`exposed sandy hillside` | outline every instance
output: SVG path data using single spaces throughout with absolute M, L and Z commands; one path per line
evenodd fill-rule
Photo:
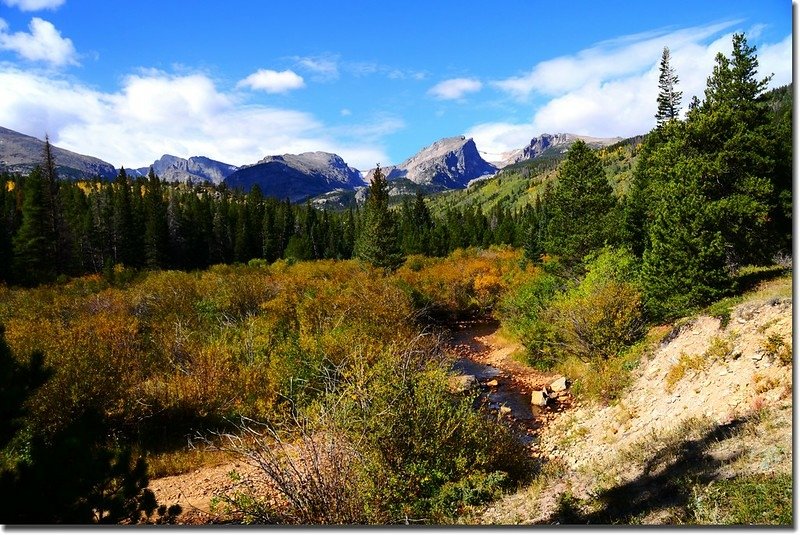
M 584 405 L 558 415 L 555 421 L 541 430 L 538 446 L 551 460 L 533 485 L 494 504 L 477 521 L 502 524 L 580 522 L 602 523 L 614 518 L 645 523 L 682 522 L 688 495 L 676 482 L 705 483 L 738 475 L 792 473 L 792 318 L 791 279 L 781 279 L 733 309 L 726 326 L 717 318 L 703 316 L 681 322 L 639 366 L 633 383 L 619 403 L 604 407 Z

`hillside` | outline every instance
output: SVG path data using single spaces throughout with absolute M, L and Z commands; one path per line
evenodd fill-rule
M 441 213 L 449 207 L 463 207 L 477 205 L 486 213 L 499 204 L 513 210 L 521 209 L 528 205 L 534 205 L 537 197 L 543 193 L 545 186 L 556 178 L 559 164 L 567 154 L 560 150 L 545 154 L 507 166 L 494 176 L 485 179 L 473 181 L 466 189 L 443 192 L 430 197 L 431 210 L 435 213 Z M 630 182 L 637 159 L 638 148 L 644 136 L 636 136 L 596 150 L 602 161 L 607 177 L 618 195 L 624 194 Z
M 41 163 L 45 144 L 42 140 L 0 127 L 0 172 L 27 174 L 37 165 Z M 52 145 L 52 152 L 56 162 L 58 172 L 61 177 L 72 180 L 82 178 L 95 178 L 112 179 L 116 176 L 117 172 L 113 165 L 96 158 L 75 153 Z
M 736 494 L 755 482 L 763 493 L 791 477 L 792 457 L 792 280 L 790 275 L 762 284 L 729 309 L 709 308 L 722 316 L 698 315 L 660 328 L 661 338 L 636 366 L 630 386 L 615 404 L 579 403 L 575 409 L 556 414 L 551 424 L 543 428 L 536 444 L 547 464 L 535 483 L 487 508 L 475 521 L 481 523 L 641 523 L 645 524 L 728 523 L 746 506 Z

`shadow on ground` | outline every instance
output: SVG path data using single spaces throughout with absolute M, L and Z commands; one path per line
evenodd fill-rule
M 641 475 L 633 480 L 601 492 L 592 501 L 584 502 L 566 494 L 560 497 L 559 507 L 549 520 L 549 523 L 568 524 L 624 524 L 637 523 L 662 513 L 669 516 L 668 520 L 684 520 L 675 515 L 684 516 L 688 513 L 691 497 L 691 487 L 698 484 L 706 484 L 719 478 L 718 474 L 721 467 L 736 460 L 742 454 L 734 453 L 727 457 L 721 458 L 710 455 L 709 450 L 711 446 L 736 434 L 749 419 L 739 418 L 727 424 L 717 425 L 697 439 L 680 441 L 666 446 L 653 457 L 645 462 Z

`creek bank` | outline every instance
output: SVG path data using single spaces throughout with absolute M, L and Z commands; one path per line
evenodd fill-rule
M 554 393 L 551 384 L 563 382 L 561 375 L 541 371 L 518 362 L 513 356 L 524 350 L 520 344 L 503 338 L 499 332 L 499 322 L 488 317 L 454 322 L 449 329 L 449 339 L 445 345 L 445 352 L 453 357 L 451 387 L 455 390 L 474 392 L 476 408 L 484 408 L 510 427 L 522 443 L 528 447 L 533 455 L 539 457 L 543 455 L 538 438 L 541 428 L 549 423 L 559 414 L 573 407 L 575 401 L 566 387 Z M 539 398 L 545 390 L 549 396 L 540 403 L 532 403 L 532 398 Z

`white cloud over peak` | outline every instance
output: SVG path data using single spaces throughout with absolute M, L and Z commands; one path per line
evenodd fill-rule
M 64 4 L 65 0 L 2 0 L 3 3 L 10 7 L 16 7 L 23 11 L 36 11 L 46 9 L 55 9 Z
M 9 33 L 7 23 L 0 18 L 0 49 L 12 51 L 24 58 L 31 61 L 40 61 L 48 63 L 53 66 L 61 66 L 70 64 L 77 65 L 77 54 L 72 42 L 69 38 L 64 38 L 53 24 L 35 16 L 29 24 L 30 33 L 23 32 Z
M 296 89 L 303 88 L 305 85 L 303 78 L 291 70 L 278 71 L 266 69 L 260 69 L 238 83 L 236 87 L 248 87 L 251 89 L 264 91 L 268 93 L 284 93 Z
M 377 161 L 389 161 L 380 137 L 403 126 L 394 118 L 379 118 L 368 124 L 334 128 L 323 123 L 310 113 L 243 102 L 241 93 L 221 91 L 212 79 L 203 74 L 174 75 L 152 70 L 126 77 L 117 92 L 103 92 L 62 78 L 27 72 L 0 63 L 0 125 L 42 139 L 47 132 L 55 145 L 80 153 L 96 156 L 117 166 L 134 167 L 146 166 L 165 153 L 185 157 L 201 155 L 236 165 L 253 163 L 267 155 L 323 150 L 339 154 L 350 164 L 358 168 L 369 168 Z
M 440 82 L 431 88 L 428 93 L 438 99 L 445 100 L 455 100 L 463 98 L 466 94 L 479 91 L 484 86 L 479 80 L 472 78 L 455 78 Z
M 675 30 L 643 33 L 603 42 L 569 56 L 564 56 L 536 64 L 528 74 L 495 82 L 491 84 L 520 102 L 534 102 L 529 120 L 483 123 L 474 126 L 465 134 L 474 138 L 479 148 L 487 153 L 498 154 L 524 146 L 533 137 L 545 133 L 569 133 L 601 137 L 630 136 L 648 132 L 655 124 L 656 101 L 660 58 L 664 46 L 670 47 L 671 64 L 679 78 L 678 89 L 683 92 L 682 109 L 686 109 L 693 95 L 703 98 L 707 77 L 711 74 L 717 52 L 730 55 L 732 33 L 730 29 L 738 22 L 724 22 L 716 24 Z M 792 42 L 791 35 L 777 43 L 758 43 L 747 34 L 749 45 L 757 44 L 760 76 L 775 72 L 770 87 L 790 83 L 792 74 Z
M 659 60 L 663 47 L 677 48 L 702 41 L 733 25 L 734 21 L 684 29 L 671 32 L 661 31 L 648 32 L 604 41 L 570 56 L 563 56 L 541 62 L 534 66 L 527 74 L 493 82 L 491 84 L 517 98 L 523 99 L 534 93 L 550 96 L 555 96 L 595 83 L 639 73 L 650 68 L 654 60 Z

